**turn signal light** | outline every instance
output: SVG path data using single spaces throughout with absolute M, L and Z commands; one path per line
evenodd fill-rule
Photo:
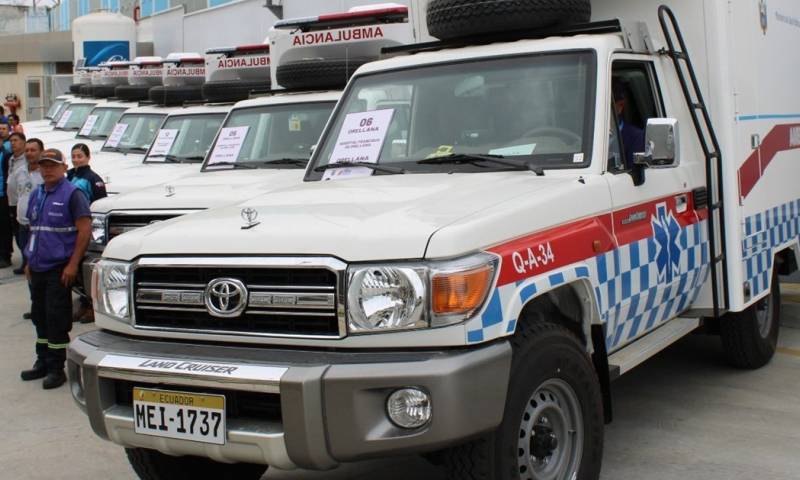
M 440 315 L 465 314 L 473 311 L 481 305 L 489 289 L 493 274 L 493 268 L 487 265 L 471 270 L 460 272 L 435 274 L 432 279 L 432 309 L 434 314 Z

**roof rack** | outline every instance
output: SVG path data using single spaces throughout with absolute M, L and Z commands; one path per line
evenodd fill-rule
M 311 93 L 320 92 L 335 91 L 335 88 L 305 88 L 299 87 L 297 88 L 267 89 L 254 89 L 250 90 L 249 99 L 266 97 L 281 94 L 290 94 Z
M 142 100 L 138 102 L 137 106 L 147 106 L 160 105 L 155 102 L 151 100 Z
M 529 30 L 519 30 L 482 35 L 478 35 L 442 41 L 428 42 L 390 47 L 385 47 L 381 50 L 381 54 L 410 54 L 454 48 L 528 39 L 540 39 L 555 36 L 574 36 L 584 34 L 594 34 L 621 33 L 623 29 L 619 19 L 543 29 Z

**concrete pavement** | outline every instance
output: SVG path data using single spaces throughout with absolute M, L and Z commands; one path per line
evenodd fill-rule
M 754 372 L 734 371 L 724 364 L 718 338 L 698 335 L 688 337 L 614 383 L 615 421 L 607 427 L 603 480 L 750 480 L 754 478 L 785 480 L 800 478 L 800 456 L 796 455 L 800 437 L 800 307 L 786 303 L 779 353 L 768 367 Z M 26 283 L 5 269 L 0 271 L 0 398 L 0 479 L 32 480 L 56 478 L 66 480 L 102 479 L 135 480 L 121 448 L 95 437 L 82 413 L 75 407 L 66 388 L 43 392 L 40 382 L 21 382 L 17 374 L 33 362 L 33 332 L 30 323 L 21 317 L 28 308 Z M 345 465 L 331 472 L 269 472 L 264 480 L 419 479 L 444 480 L 443 472 L 417 456 Z M 800 301 L 800 288 L 790 285 L 783 290 L 787 301 Z M 94 327 L 76 326 L 73 335 Z

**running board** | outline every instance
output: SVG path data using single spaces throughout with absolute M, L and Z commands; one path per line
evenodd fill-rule
M 609 356 L 608 360 L 610 380 L 614 380 L 655 355 L 681 338 L 695 330 L 700 324 L 700 318 L 691 318 L 677 317 L 657 329 Z

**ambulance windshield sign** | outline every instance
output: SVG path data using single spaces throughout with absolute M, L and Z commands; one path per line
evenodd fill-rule
M 394 113 L 394 109 L 384 109 L 371 111 L 351 113 L 346 116 L 343 123 L 330 158 L 329 164 L 354 163 L 377 163 Z M 346 168 L 328 169 L 323 176 L 323 180 L 347 178 L 372 175 L 372 169 L 365 167 L 358 167 Z

